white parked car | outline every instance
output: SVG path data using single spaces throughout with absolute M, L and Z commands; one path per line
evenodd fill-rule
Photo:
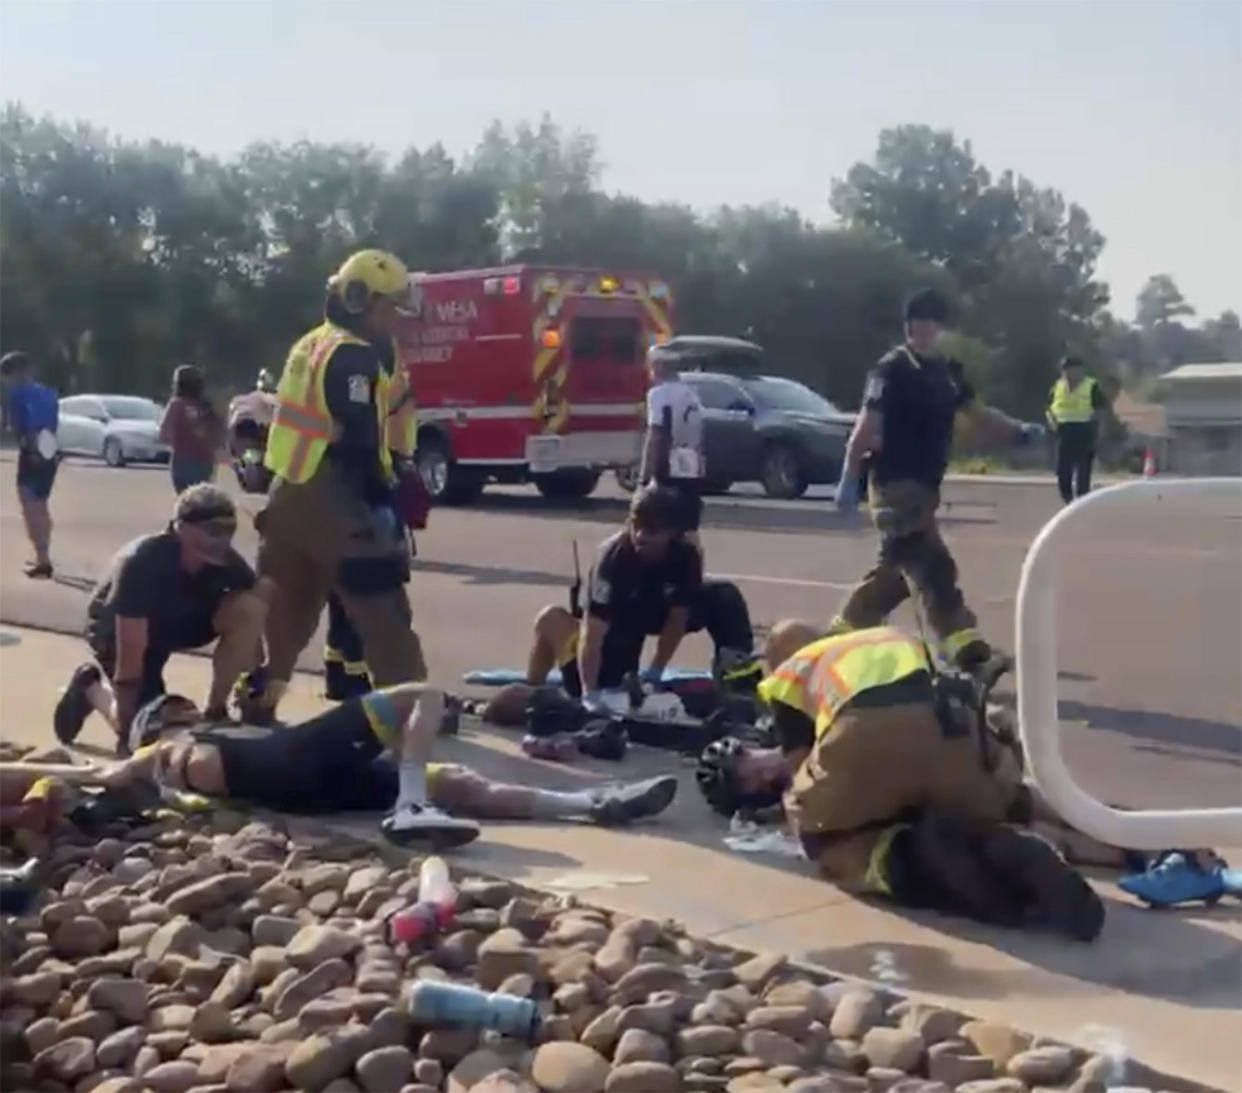
M 57 437 L 62 453 L 102 457 L 110 466 L 119 467 L 130 461 L 167 462 L 170 457 L 170 448 L 158 439 L 158 431 L 162 407 L 150 399 L 131 396 L 85 394 L 60 399 Z

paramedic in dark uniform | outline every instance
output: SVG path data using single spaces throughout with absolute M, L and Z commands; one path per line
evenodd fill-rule
M 589 707 L 598 703 L 600 691 L 621 688 L 627 675 L 637 673 L 645 683 L 658 684 L 686 634 L 706 630 L 715 645 L 713 674 L 724 689 L 740 694 L 753 693 L 763 670 L 753 652 L 753 634 L 747 605 L 739 589 L 731 582 L 703 578 L 701 556 L 681 535 L 684 513 L 682 497 L 663 487 L 647 487 L 635 493 L 626 527 L 601 543 L 592 571 L 585 619 L 580 620 L 560 605 L 544 607 L 536 619 L 526 684 L 515 685 L 500 703 L 520 709 L 531 686 L 542 685 L 553 667 L 560 667 L 565 689 Z M 639 668 L 646 637 L 657 636 L 656 648 L 646 669 Z
M 878 626 L 906 599 L 914 585 L 946 659 L 969 672 L 997 675 L 1012 663 L 996 653 L 982 635 L 959 590 L 957 566 L 937 528 L 936 514 L 952 441 L 955 416 L 962 412 L 982 438 L 997 445 L 1028 442 L 1038 430 L 980 405 L 959 364 L 943 357 L 935 348 L 948 320 L 948 304 L 938 292 L 924 289 L 908 299 L 905 311 L 905 341 L 883 357 L 869 375 L 859 416 L 849 441 L 837 496 L 837 507 L 848 514 L 857 507 L 859 474 L 863 458 L 869 456 L 869 504 L 880 538 L 879 560 L 852 592 L 829 628 L 829 634 Z
M 702 406 L 694 386 L 681 380 L 679 360 L 673 352 L 656 345 L 648 353 L 648 365 L 651 381 L 646 400 L 647 427 L 640 470 L 640 484 L 655 484 L 673 490 L 681 501 L 684 538 L 702 552 L 699 530 L 702 516 L 702 482 L 705 469 L 703 445 Z
M 405 587 L 410 571 L 409 549 L 395 510 L 396 473 L 385 436 L 396 350 L 393 335 L 399 315 L 418 310 L 407 268 L 396 256 L 372 249 L 353 254 L 329 281 L 323 322 L 294 344 L 278 384 L 277 404 L 265 451 L 265 464 L 275 477 L 268 503 L 255 519 L 260 538 L 258 569 L 277 583 L 268 621 L 269 675 L 262 693 L 249 696 L 247 713 L 270 712 L 286 690 L 296 662 L 312 636 L 329 596 L 334 593 L 361 638 L 366 665 L 377 686 L 422 681 L 427 675 L 420 641 L 413 628 Z
M 1067 504 L 1090 491 L 1091 480 L 1099 418 L 1108 402 L 1094 377 L 1086 376 L 1080 359 L 1068 355 L 1061 364 L 1062 375 L 1051 390 L 1047 419 L 1056 436 L 1057 448 L 1056 462 L 1058 485 L 1062 499 Z

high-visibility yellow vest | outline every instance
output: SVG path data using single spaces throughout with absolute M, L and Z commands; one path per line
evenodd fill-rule
M 853 631 L 820 639 L 802 648 L 759 684 L 759 694 L 768 703 L 781 702 L 798 710 L 815 721 L 817 738 L 826 732 L 843 706 L 863 691 L 893 683 L 930 668 L 923 646 L 895 628 L 884 626 Z
M 1089 377 L 1082 379 L 1076 387 L 1071 388 L 1063 376 L 1054 386 L 1049 412 L 1056 424 L 1085 423 L 1090 421 L 1094 418 L 1093 395 L 1095 387 L 1095 380 Z
M 338 326 L 326 321 L 298 340 L 290 352 L 278 383 L 276 407 L 266 446 L 264 464 L 270 471 L 289 482 L 297 484 L 307 482 L 317 469 L 333 436 L 333 424 L 324 389 L 325 367 L 333 351 L 342 344 L 366 344 L 362 339 Z
M 385 449 L 406 458 L 412 458 L 417 444 L 417 424 L 416 405 L 407 369 L 401 365 L 399 357 L 395 357 L 396 363 L 393 375 L 388 379 L 386 394 L 387 408 L 383 434 Z
M 336 348 L 344 344 L 369 345 L 365 340 L 330 322 L 326 321 L 299 339 L 291 350 L 277 388 L 277 403 L 265 451 L 264 465 L 275 474 L 289 482 L 299 484 L 308 481 L 316 471 L 333 436 L 334 423 L 328 407 L 324 386 L 326 366 Z M 384 441 L 387 433 L 390 378 L 381 369 L 375 384 L 374 397 L 381 441 L 379 459 L 389 479 L 393 476 L 390 453 Z

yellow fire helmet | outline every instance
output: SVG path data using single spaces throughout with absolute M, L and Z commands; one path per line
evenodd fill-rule
M 363 312 L 376 297 L 392 298 L 401 312 L 417 315 L 421 309 L 422 291 L 413 281 L 405 264 L 393 254 L 376 249 L 367 249 L 352 254 L 328 281 L 327 289 L 337 297 L 349 312 L 356 314 Z

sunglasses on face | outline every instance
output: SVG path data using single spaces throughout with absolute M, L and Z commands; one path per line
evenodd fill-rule
M 218 518 L 199 522 L 192 522 L 187 524 L 206 537 L 218 540 L 229 540 L 235 535 L 237 526 L 236 521 Z

